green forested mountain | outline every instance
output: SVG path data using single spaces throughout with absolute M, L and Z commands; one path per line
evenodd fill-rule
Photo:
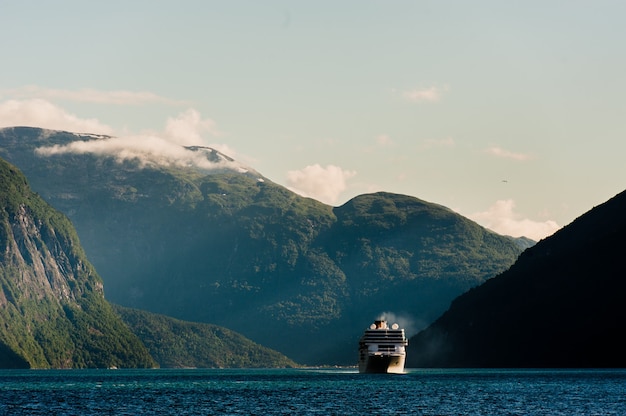
M 106 283 L 106 298 L 121 305 L 146 310 L 189 321 L 210 323 L 233 329 L 260 344 L 271 347 L 304 364 L 353 364 L 356 360 L 356 346 L 361 332 L 381 313 L 398 316 L 410 331 L 420 329 L 440 315 L 455 297 L 506 269 L 514 262 L 527 241 L 496 235 L 446 208 L 411 197 L 386 193 L 362 195 L 337 208 L 297 195 L 250 170 L 230 169 L 223 156 L 207 148 L 185 148 L 186 165 L 170 160 L 145 160 L 142 155 L 123 159 L 119 155 L 85 152 L 83 142 L 98 142 L 99 149 L 105 148 L 108 138 L 26 128 L 0 129 L 0 155 L 18 166 L 26 174 L 34 190 L 73 221 L 88 256 Z M 55 150 L 42 154 L 41 147 Z M 214 163 L 188 163 L 192 160 Z
M 148 349 L 153 358 L 157 361 L 160 367 L 171 368 L 259 368 L 298 367 L 296 363 L 279 353 L 259 345 L 253 342 L 239 334 L 222 327 L 210 324 L 188 322 L 161 315 L 114 305 L 116 311 L 122 319 L 141 340 Z
M 73 228 L 66 217 L 55 210 L 30 190 L 25 177 L 14 167 L 0 159 L 0 368 L 66 368 L 151 367 L 156 366 L 145 347 L 120 319 L 104 299 L 102 281 L 86 258 Z
M 626 250 L 626 191 L 583 215 L 564 228 L 525 251 L 510 269 L 454 300 L 449 310 L 427 329 L 410 340 L 408 363 L 414 367 L 626 367 L 626 339 L 624 335 L 626 324 L 624 254 Z

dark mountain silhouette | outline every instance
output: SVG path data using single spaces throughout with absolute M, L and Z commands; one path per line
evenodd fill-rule
M 626 307 L 624 301 L 626 290 L 625 254 L 626 248 L 626 192 L 622 192 L 603 204 L 594 208 L 556 233 L 526 250 L 509 270 L 455 299 L 449 310 L 428 328 L 411 339 L 407 363 L 413 367 L 626 367 L 626 339 L 623 335 L 626 325 Z
M 337 208 L 297 195 L 211 149 L 190 146 L 177 152 L 179 159 L 138 154 L 130 159 L 121 153 L 87 152 L 84 147 L 94 143 L 101 150 L 111 143 L 111 138 L 27 128 L 0 129 L 0 154 L 24 171 L 35 191 L 72 220 L 89 257 L 106 283 L 107 299 L 124 306 L 141 309 L 189 321 L 210 323 L 230 328 L 303 364 L 355 364 L 358 338 L 371 320 L 384 312 L 398 316 L 415 331 L 426 326 L 447 308 L 453 298 L 511 266 L 528 241 L 497 235 L 442 206 L 406 196 L 386 193 L 362 195 Z

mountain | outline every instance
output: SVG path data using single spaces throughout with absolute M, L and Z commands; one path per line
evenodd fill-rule
M 162 315 L 123 307 L 115 305 L 114 308 L 124 321 L 146 346 L 150 353 L 162 368 L 263 368 L 296 367 L 299 365 L 281 354 L 257 344 L 239 334 L 219 326 L 203 323 L 186 322 Z
M 141 309 L 188 321 L 211 323 L 231 329 L 304 364 L 354 364 L 359 335 L 382 312 L 390 319 L 399 319 L 411 332 L 423 328 L 446 309 L 453 298 L 511 266 L 528 242 L 498 235 L 440 205 L 397 194 L 379 193 L 359 196 L 340 207 L 332 207 L 308 198 L 303 198 L 214 150 L 200 147 L 178 148 L 170 154 L 156 155 L 144 147 L 121 151 L 121 139 L 28 128 L 0 129 L 0 155 L 19 167 L 27 176 L 34 190 L 73 221 L 87 254 L 106 283 L 107 299 L 121 305 Z
M 151 367 L 156 366 L 145 347 L 114 312 L 104 298 L 102 281 L 86 258 L 74 230 L 66 217 L 55 210 L 30 190 L 27 179 L 13 166 L 0 159 L 0 368 L 68 368 Z
M 411 339 L 408 365 L 415 367 L 626 367 L 626 341 L 623 335 L 626 325 L 626 309 L 623 299 L 626 288 L 626 276 L 624 272 L 624 254 L 626 247 L 626 191 L 589 211 L 556 233 L 526 250 L 510 269 L 454 300 L 449 310 L 428 328 Z

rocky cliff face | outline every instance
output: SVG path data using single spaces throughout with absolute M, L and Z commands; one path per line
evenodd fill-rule
M 74 230 L 66 217 L 53 209 L 31 191 L 23 175 L 14 167 L 0 159 L 0 349 L 3 353 L 0 359 L 0 367 L 19 368 L 143 367 L 156 365 L 143 345 L 121 321 L 104 298 L 102 281 L 85 257 Z
M 41 222 L 37 223 L 24 205 L 20 205 L 11 223 L 11 233 L 8 237 L 4 257 L 5 266 L 11 265 L 20 270 L 20 277 L 18 285 L 23 297 L 33 299 L 42 299 L 48 296 L 60 302 L 77 302 L 84 289 L 79 286 L 80 276 L 87 276 L 95 293 L 103 295 L 103 285 L 99 280 L 94 278 L 93 270 L 89 270 L 77 255 L 65 247 L 66 241 L 61 242 L 54 229 L 46 228 Z

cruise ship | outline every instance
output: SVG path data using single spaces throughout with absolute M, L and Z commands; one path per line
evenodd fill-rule
M 404 368 L 408 341 L 405 335 L 404 329 L 400 329 L 398 324 L 394 323 L 390 328 L 385 320 L 380 319 L 374 322 L 364 333 L 359 342 L 359 373 L 404 373 Z

